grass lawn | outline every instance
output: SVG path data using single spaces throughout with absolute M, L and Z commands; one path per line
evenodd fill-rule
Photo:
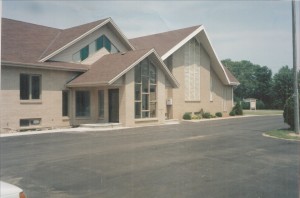
M 244 115 L 283 115 L 283 110 L 243 110 Z
M 300 141 L 300 135 L 296 135 L 294 131 L 290 130 L 286 130 L 282 129 L 284 130 L 275 130 L 266 132 L 265 134 L 272 137 L 283 139 L 291 140 L 295 140 Z

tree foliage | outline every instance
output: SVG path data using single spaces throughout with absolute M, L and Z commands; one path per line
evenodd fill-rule
M 283 109 L 284 105 L 286 101 L 293 93 L 293 73 L 292 69 L 287 66 L 284 66 L 274 75 L 273 80 L 273 85 L 272 89 L 273 97 L 273 108 L 282 109 Z
M 294 119 L 294 98 L 295 97 L 291 96 L 286 100 L 286 102 L 284 106 L 284 113 L 283 111 L 284 122 L 288 124 L 291 128 L 292 129 L 294 129 L 295 120 Z M 300 108 L 299 106 L 299 110 L 300 112 Z
M 266 105 L 270 104 L 272 91 L 272 71 L 268 67 L 264 66 L 257 65 L 245 60 L 239 61 L 234 61 L 227 59 L 222 61 L 223 65 L 224 65 L 232 72 L 235 77 L 239 80 L 240 84 L 234 91 L 235 96 L 237 100 L 245 98 L 255 98 L 260 100 Z
M 293 91 L 293 73 L 292 69 L 287 66 L 283 66 L 272 78 L 272 71 L 268 67 L 264 66 L 257 65 L 245 60 L 239 61 L 234 61 L 227 59 L 222 61 L 223 65 L 227 67 L 233 74 L 239 80 L 240 84 L 234 91 L 235 97 L 235 101 L 246 98 L 256 98 L 261 103 L 260 108 L 264 108 L 283 109 L 285 103 L 288 98 L 292 95 Z

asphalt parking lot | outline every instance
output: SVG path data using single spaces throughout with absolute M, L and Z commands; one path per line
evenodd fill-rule
M 52 197 L 58 198 L 81 197 L 122 197 L 126 198 L 141 197 L 148 198 L 152 197 L 175 198 L 191 197 L 234 198 L 260 197 L 267 198 L 299 198 L 299 163 L 300 151 L 298 142 L 287 141 L 269 138 L 262 136 L 263 131 L 288 127 L 283 122 L 282 116 L 256 116 L 245 118 L 181 124 L 96 132 L 68 132 L 22 136 L 6 137 L 0 137 L 1 159 L 0 163 L 1 167 L 0 175 L 2 180 L 15 184 L 23 188 L 29 198 Z

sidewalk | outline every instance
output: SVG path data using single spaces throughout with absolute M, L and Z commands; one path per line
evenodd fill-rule
M 77 127 L 75 128 L 61 128 L 45 130 L 36 130 L 32 131 L 16 132 L 6 133 L 0 134 L 0 138 L 3 137 L 25 136 L 28 135 L 48 134 L 51 133 L 59 133 L 78 132 L 86 132 L 101 131 L 105 131 L 118 130 L 131 128 L 133 127 L 124 127 L 104 128 L 93 128 L 81 127 Z M 247 118 L 248 117 L 263 116 L 261 115 L 246 115 L 242 116 L 238 116 L 224 117 L 207 119 L 191 120 L 182 120 L 177 123 L 178 124 L 182 123 L 183 122 L 194 122 L 192 123 L 199 122 L 207 122 L 220 120 L 233 119 Z M 163 125 L 168 125 L 171 123 L 167 123 Z M 141 127 L 145 127 L 143 126 L 138 126 Z M 155 125 L 153 126 L 157 126 L 159 125 Z M 150 126 L 145 126 L 148 127 Z

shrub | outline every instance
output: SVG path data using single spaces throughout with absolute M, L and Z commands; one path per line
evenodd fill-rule
M 209 112 L 205 112 L 204 114 L 203 112 L 203 118 L 211 118 L 211 114 Z
M 284 118 L 284 122 L 288 124 L 291 128 L 292 129 L 294 129 L 294 97 L 293 96 L 289 97 L 286 101 L 286 102 L 284 106 L 283 116 Z M 300 112 L 300 107 L 299 110 Z
M 200 116 L 198 115 L 194 115 L 196 114 L 192 115 L 191 119 L 196 120 L 196 119 L 200 119 Z
M 235 111 L 232 110 L 229 114 L 231 116 L 235 116 L 235 114 L 236 116 Z
M 239 115 L 243 115 L 243 112 L 240 102 L 237 102 L 236 105 L 235 105 L 230 113 L 231 113 L 230 116 Z
M 222 113 L 220 112 L 216 112 L 215 115 L 217 117 L 222 117 Z
M 186 120 L 191 120 L 192 118 L 192 117 L 191 113 L 187 112 L 183 115 L 183 119 Z

